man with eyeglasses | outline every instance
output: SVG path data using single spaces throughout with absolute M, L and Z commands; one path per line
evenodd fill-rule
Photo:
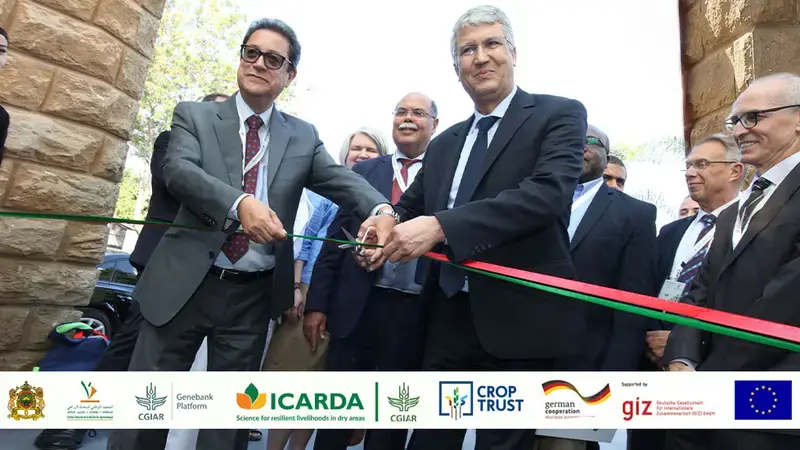
M 697 213 L 665 225 L 658 234 L 658 262 L 655 288 L 660 298 L 677 301 L 687 292 L 710 248 L 716 228 L 716 221 L 721 212 L 737 201 L 744 174 L 744 167 L 741 163 L 741 152 L 733 138 L 723 134 L 716 134 L 699 141 L 693 148 L 686 159 L 685 178 L 690 195 L 689 199 L 697 202 L 699 209 Z M 645 338 L 646 346 L 645 357 L 641 362 L 641 369 L 651 371 L 660 369 L 664 349 L 673 324 L 651 319 L 648 323 L 649 329 Z M 664 447 L 665 430 L 630 430 L 628 450 L 647 450 Z
M 615 289 L 652 296 L 657 248 L 655 223 L 657 211 L 654 205 L 635 199 L 604 183 L 603 175 L 608 159 L 610 146 L 608 137 L 601 129 L 589 124 L 583 156 L 583 169 L 573 196 L 569 225 L 570 251 L 579 281 Z M 614 371 L 637 371 L 640 356 L 644 350 L 643 338 L 646 331 L 647 318 L 601 306 L 591 305 L 592 318 L 588 325 L 588 334 L 582 342 L 583 349 L 579 356 L 561 359 L 555 367 L 559 370 Z M 599 448 L 598 442 L 557 438 L 550 438 L 541 443 L 537 450 L 593 450 Z M 582 429 L 580 434 L 587 435 Z
M 337 371 L 417 371 L 421 366 L 423 338 L 423 303 L 420 297 L 422 286 L 416 279 L 417 260 L 396 264 L 388 263 L 379 270 L 367 272 L 344 250 L 334 245 L 323 246 L 313 272 L 307 300 L 304 333 L 314 349 L 326 329 L 330 335 L 326 370 Z M 353 169 L 395 203 L 414 182 L 427 156 L 426 150 L 439 122 L 436 104 L 423 93 L 409 93 L 395 106 L 392 136 L 397 149 L 394 153 L 359 163 Z M 404 450 L 408 432 L 404 429 L 389 430 L 367 430 L 363 446 L 367 450 Z M 317 430 L 315 450 L 346 450 L 352 430 L 342 429 Z M 328 237 L 347 240 L 342 228 L 353 234 L 357 234 L 362 221 L 351 212 L 340 209 L 330 227 Z
M 713 243 L 687 294 L 681 298 L 681 302 L 793 326 L 800 327 L 800 304 L 797 300 L 800 282 L 800 195 L 800 76 L 793 74 L 776 74 L 756 80 L 734 102 L 730 118 L 725 123 L 726 130 L 731 133 L 742 150 L 742 162 L 756 167 L 757 176 L 752 185 L 739 196 L 738 200 L 719 214 Z M 669 371 L 693 370 L 702 371 L 800 371 L 800 353 L 705 332 L 677 324 L 670 334 L 662 360 L 668 363 Z M 796 430 L 678 430 L 667 433 L 667 448 L 672 450 L 699 449 L 721 450 L 735 448 L 771 449 L 800 448 L 800 433 Z
M 162 168 L 167 189 L 182 204 L 174 222 L 206 229 L 170 229 L 159 242 L 134 292 L 144 318 L 129 369 L 133 371 L 188 371 L 204 338 L 208 337 L 208 371 L 258 371 L 261 366 L 270 318 L 276 318 L 293 305 L 293 247 L 282 224 L 293 224 L 303 188 L 310 188 L 363 218 L 376 213 L 394 213 L 387 199 L 356 173 L 336 163 L 323 146 L 313 125 L 278 111 L 273 102 L 296 76 L 301 49 L 294 31 L 280 20 L 262 19 L 251 24 L 242 42 L 237 79 L 240 91 L 223 103 L 181 103 L 175 108 L 170 143 Z M 109 441 L 109 449 L 164 450 L 167 430 L 118 430 Z M 246 430 L 199 430 L 197 450 L 243 449 L 247 446 L 248 434 Z M 244 233 L 237 232 L 240 222 Z
M 383 250 L 365 252 L 364 264 L 375 270 L 387 259 L 392 262 L 413 260 L 430 250 L 445 253 L 454 263 L 476 260 L 572 279 L 576 273 L 569 254 L 569 206 L 581 171 L 586 132 L 586 110 L 579 101 L 554 96 L 530 94 L 517 87 L 514 78 L 516 52 L 512 27 L 505 13 L 493 6 L 477 6 L 467 11 L 456 22 L 451 37 L 451 54 L 456 74 L 474 106 L 467 119 L 442 132 L 430 145 L 419 174 L 395 206 L 403 223 L 380 217 L 363 222 L 360 235 L 371 225 L 382 229 L 375 241 L 388 244 Z M 423 370 L 449 371 L 492 370 L 553 371 L 557 358 L 578 354 L 584 349 L 589 310 L 587 304 L 475 274 L 420 258 L 417 271 L 424 282 L 421 299 L 427 308 Z M 477 430 L 476 449 L 531 450 L 537 438 L 534 430 Z M 415 429 L 408 450 L 461 450 L 465 434 L 465 429 Z M 451 415 L 446 398 L 440 397 L 439 415 Z M 459 387 L 458 382 L 440 386 L 447 396 Z

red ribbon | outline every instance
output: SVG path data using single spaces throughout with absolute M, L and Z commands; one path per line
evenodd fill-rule
M 483 262 L 471 261 L 464 261 L 460 265 L 496 274 L 593 296 L 631 305 L 669 313 L 691 318 L 705 322 L 776 338 L 791 342 L 800 343 L 800 328 L 764 320 L 687 304 L 681 303 L 629 292 L 527 271 Z M 450 262 L 447 257 L 439 253 L 429 252 L 424 256 L 438 261 Z

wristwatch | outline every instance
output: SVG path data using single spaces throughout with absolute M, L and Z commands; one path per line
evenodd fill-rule
M 385 209 L 385 208 L 380 210 L 376 213 L 376 217 L 378 215 L 388 215 L 392 216 L 395 220 L 396 224 L 400 224 L 401 220 L 399 215 L 393 208 Z
M 299 290 L 301 287 L 301 283 L 299 282 L 295 282 L 294 284 L 294 288 L 295 290 Z

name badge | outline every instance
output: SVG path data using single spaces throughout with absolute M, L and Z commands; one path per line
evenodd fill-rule
M 664 283 L 658 296 L 658 298 L 673 301 L 679 301 L 683 294 L 685 287 L 685 283 L 678 282 L 670 279 L 667 279 Z

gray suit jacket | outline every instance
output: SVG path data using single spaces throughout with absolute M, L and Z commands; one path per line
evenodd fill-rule
M 211 268 L 227 237 L 224 231 L 228 210 L 242 193 L 242 146 L 239 134 L 239 119 L 234 96 L 222 103 L 179 103 L 174 110 L 171 141 L 162 167 L 167 189 L 182 204 L 174 223 L 217 229 L 213 231 L 173 228 L 166 232 L 156 248 L 133 294 L 140 304 L 143 317 L 157 327 L 170 321 L 188 301 Z M 378 204 L 390 202 L 359 175 L 336 163 L 325 149 L 314 125 L 274 110 L 270 123 L 267 176 L 269 205 L 289 231 L 294 222 L 302 191 L 306 187 L 347 209 L 352 209 L 364 217 Z M 277 317 L 293 305 L 293 249 L 290 239 L 275 244 L 276 263 L 273 284 L 264 286 L 264 301 L 271 301 L 272 316 Z

